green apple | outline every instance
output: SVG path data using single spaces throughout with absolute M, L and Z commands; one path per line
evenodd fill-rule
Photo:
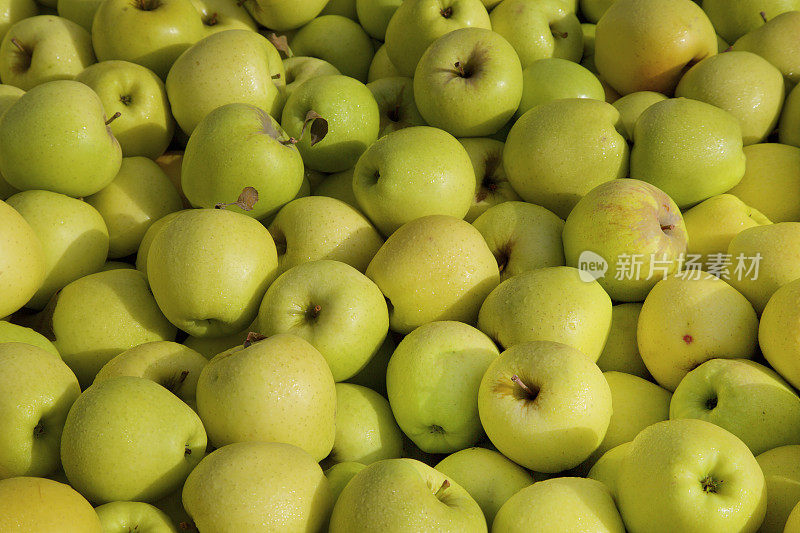
M 183 344 L 187 347 L 201 354 L 207 359 L 211 359 L 216 355 L 241 345 L 245 342 L 249 333 L 257 329 L 255 322 L 247 328 L 241 331 L 221 337 L 195 337 L 191 336 L 187 337 Z
M 99 518 L 104 532 L 113 533 L 126 533 L 130 531 L 156 531 L 166 533 L 177 533 L 178 529 L 174 527 L 169 517 L 157 508 L 147 503 L 139 502 L 118 501 L 108 503 L 98 506 L 95 510 Z
M 492 135 L 504 126 L 518 108 L 522 93 L 522 71 L 519 59 L 512 46 L 499 34 L 483 28 L 472 27 L 455 30 L 439 38 L 428 47 L 420 59 L 414 74 L 414 98 L 421 115 L 428 124 L 443 129 L 456 136 L 471 137 Z
M 330 368 L 335 381 L 343 381 L 350 378 L 363 368 L 380 347 L 388 331 L 389 320 L 386 302 L 379 288 L 366 276 L 347 264 L 338 261 L 320 260 L 300 264 L 291 268 L 279 276 L 268 288 L 261 304 L 258 315 L 258 332 L 268 336 L 284 333 L 288 333 L 306 340 L 322 354 Z
M 484 533 L 488 530 L 480 507 L 464 488 L 438 471 L 418 461 L 411 459 L 389 459 L 374 463 L 357 473 L 343 490 L 334 507 L 330 522 L 329 533 L 348 533 L 354 531 L 366 533 L 435 531 L 441 533 Z
M 480 233 L 469 223 L 451 216 L 433 215 L 415 219 L 403 225 L 388 238 L 368 266 L 366 273 L 379 287 L 389 301 L 390 329 L 400 333 L 408 333 L 420 325 L 433 321 L 454 320 L 472 324 L 476 321 L 481 303 L 499 282 L 499 272 L 496 261 Z
M 611 324 L 608 336 L 602 352 L 597 362 L 598 367 L 605 372 L 611 371 L 622 372 L 646 379 L 652 379 L 639 353 L 637 341 L 637 325 L 642 306 L 642 303 L 621 303 L 613 306 Z
M 349 170 L 327 175 L 323 181 L 314 188 L 313 195 L 337 199 L 353 208 L 360 213 L 360 207 L 355 197 L 353 186 L 353 176 L 354 168 Z
M 4 320 L 0 320 L 0 343 L 8 343 L 12 342 L 28 344 L 42 349 L 59 357 L 61 356 L 58 351 L 51 341 L 39 333 L 30 328 L 8 322 Z
M 393 339 L 391 334 L 387 336 L 379 349 L 366 365 L 355 375 L 346 382 L 356 384 L 372 389 L 384 397 L 388 396 L 386 388 L 386 373 L 389 361 L 396 347 L 396 343 Z
M 155 161 L 167 175 L 180 195 L 183 203 L 183 207 L 187 208 L 191 206 L 183 193 L 180 182 L 184 151 L 173 150 L 164 153 L 155 159 Z
M 329 465 L 354 462 L 357 464 L 368 465 L 381 460 L 401 457 L 403 450 L 401 430 L 395 421 L 391 407 L 387 400 L 375 391 L 363 386 L 346 383 L 336 383 L 336 413 L 335 422 L 336 430 L 332 452 L 322 463 Z
M 579 63 L 596 75 L 597 71 L 594 61 L 595 47 L 596 27 L 596 23 L 582 23 L 581 28 L 583 36 L 583 55 Z
M 633 441 L 621 465 L 617 482 L 618 507 L 629 531 L 646 531 L 654 533 L 679 531 L 689 533 L 711 531 L 729 531 L 756 532 L 764 517 L 767 498 L 763 473 L 747 446 L 726 430 L 702 420 L 685 419 L 659 422 L 642 431 Z
M 147 254 L 147 276 L 155 298 L 167 318 L 190 335 L 216 337 L 240 331 L 254 320 L 266 289 L 276 276 L 278 264 L 275 245 L 267 229 L 251 217 L 220 209 L 200 209 L 183 212 L 170 221 L 154 236 Z
M 489 208 L 474 221 L 473 225 L 480 231 L 497 260 L 502 280 L 530 271 L 546 267 L 563 266 L 565 261 L 561 237 L 565 221 L 541 206 L 519 201 L 508 201 Z
M 103 0 L 55 0 L 58 16 L 65 18 L 77 24 L 91 34 L 94 16 Z
M 63 533 L 101 533 L 103 530 L 97 515 L 89 502 L 68 485 L 47 479 L 32 477 L 18 477 L 0 481 L 0 530 L 33 532 L 56 531 Z
M 392 16 L 402 3 L 402 0 L 355 0 L 355 4 L 357 16 L 357 21 L 364 29 L 369 36 L 379 41 L 384 41 L 387 28 Z
M 142 377 L 158 383 L 177 396 L 191 407 L 195 405 L 196 388 L 200 373 L 207 362 L 206 358 L 188 347 L 169 341 L 154 341 L 141 344 L 125 351 L 115 357 L 103 366 L 95 377 L 93 384 L 119 376 Z
M 602 482 L 608 487 L 614 499 L 617 500 L 617 480 L 619 475 L 619 471 L 623 460 L 626 456 L 631 446 L 631 442 L 626 442 L 611 449 L 601 456 L 590 470 L 586 477 Z
M 645 299 L 638 321 L 637 340 L 640 353 L 648 369 L 657 382 L 668 390 L 674 390 L 688 372 L 707 360 L 718 358 L 752 358 L 757 345 L 758 321 L 755 311 L 745 297 L 725 281 L 711 274 L 698 270 L 688 270 L 667 277 L 656 284 Z
M 605 101 L 605 92 L 599 79 L 590 71 L 576 62 L 556 57 L 550 57 L 534 61 L 523 70 L 523 88 L 522 97 L 516 114 L 520 116 L 533 107 L 555 100 L 569 98 L 584 98 Z
M 377 103 L 368 88 L 357 80 L 343 75 L 312 77 L 295 90 L 287 101 L 282 113 L 281 126 L 295 140 L 306 167 L 323 172 L 338 172 L 352 168 L 362 153 L 378 138 L 380 119 Z M 314 130 L 314 118 L 309 125 L 309 115 L 312 111 L 323 118 L 328 132 L 321 138 Z
M 369 263 L 383 243 L 382 237 L 367 219 L 354 208 L 339 200 L 323 196 L 312 196 L 294 200 L 282 208 L 269 226 L 269 230 L 277 245 L 280 270 L 284 271 L 301 264 L 324 259 L 332 260 L 348 264 L 361 272 L 365 271 Z
M 739 183 L 745 172 L 745 156 L 743 151 L 741 129 L 736 118 L 728 112 L 710 104 L 686 98 L 675 98 L 653 104 L 643 112 L 636 123 L 630 161 L 630 177 L 648 182 L 658 187 L 671 196 L 680 208 L 689 207 L 712 196 L 723 193 Z M 698 130 L 704 131 L 702 137 L 698 137 Z
M 165 496 L 178 488 L 203 457 L 206 447 L 206 433 L 198 415 L 169 391 L 150 380 L 138 377 L 118 376 L 98 383 L 89 388 L 76 400 L 67 417 L 61 439 L 61 457 L 64 470 L 71 484 L 91 501 L 101 503 L 122 500 L 153 501 Z
M 503 142 L 490 138 L 464 138 L 459 140 L 466 150 L 471 160 L 476 182 L 475 192 L 472 205 L 464 219 L 469 222 L 473 222 L 488 209 L 503 202 L 520 200 L 519 196 L 511 186 L 502 163 Z
M 741 232 L 731 240 L 727 253 L 731 261 L 729 273 L 729 283 L 746 297 L 758 313 L 762 312 L 775 291 L 784 285 L 800 277 L 800 222 L 782 222 L 775 224 L 751 227 Z
M 583 197 L 567 217 L 563 234 L 564 249 L 567 265 L 580 268 L 597 279 L 612 299 L 619 302 L 642 301 L 654 285 L 666 275 L 679 270 L 687 245 L 687 234 L 681 213 L 675 203 L 665 192 L 654 186 L 638 180 L 627 179 L 607 182 L 598 186 Z
M 695 418 L 711 422 L 729 431 L 741 439 L 755 455 L 776 447 L 791 444 L 800 444 L 800 398 L 786 382 L 773 370 L 754 362 L 740 359 L 712 359 L 700 365 L 685 376 L 676 389 L 670 404 L 670 419 Z
M 39 15 L 39 8 L 37 3 L 32 0 L 5 0 L 0 8 L 0 41 L 12 26 L 21 20 Z
M 15 102 L 26 92 L 14 86 L 0 84 L 0 116 Z M 4 200 L 20 191 L 8 184 L 0 172 L 0 200 Z
M 577 62 L 581 59 L 583 52 L 583 36 L 580 23 L 574 11 L 567 10 L 560 1 L 548 0 L 536 2 L 529 2 L 525 0 L 508 0 L 500 3 L 492 11 L 490 17 L 492 29 L 507 39 L 517 52 L 523 68 L 526 68 L 539 59 L 555 57 Z
M 611 326 L 612 314 L 612 302 L 599 283 L 591 278 L 587 281 L 578 269 L 564 266 L 554 266 L 525 271 L 502 282 L 486 298 L 481 307 L 477 326 L 506 350 L 515 345 L 532 341 L 552 341 L 565 344 L 580 351 L 593 362 L 597 361 L 604 346 Z
M 727 192 L 738 198 L 754 212 L 754 218 L 758 220 L 766 218 L 775 223 L 800 220 L 800 148 L 776 143 L 750 145 L 744 148 L 746 159 L 746 168 L 744 176 L 738 184 Z M 755 213 L 762 214 L 761 218 Z
M 257 25 L 246 9 L 238 2 L 234 3 L 223 0 L 192 0 L 193 5 L 199 13 L 206 29 L 207 34 L 217 33 L 233 29 L 240 29 L 256 31 Z
M 602 16 L 616 0 L 580 0 L 580 11 L 584 18 L 594 24 L 598 22 Z
M 759 326 L 758 337 L 760 347 L 763 355 L 773 369 L 796 388 L 800 386 L 800 362 L 797 324 L 800 324 L 800 280 L 795 280 L 784 285 L 775 291 L 764 309 Z
M 337 15 L 342 16 L 357 22 L 356 0 L 329 0 L 322 11 L 320 12 L 320 16 L 325 15 Z
M 17 100 L 0 118 L 0 162 L 6 182 L 20 190 L 41 189 L 78 197 L 95 193 L 110 183 L 120 168 L 122 156 L 120 146 L 107 125 L 101 100 L 94 91 L 84 84 L 75 81 L 61 80 L 38 85 Z M 73 131 L 81 131 L 81 135 L 73 135 Z
M 749 32 L 764 25 L 767 20 L 787 11 L 800 10 L 800 3 L 796 0 L 741 0 L 731 3 L 724 0 L 702 0 L 701 5 L 721 37 L 729 42 L 733 42 Z
M 612 412 L 612 397 L 608 383 L 597 366 L 579 350 L 558 342 L 534 341 L 516 345 L 500 354 L 491 364 L 482 378 L 478 395 L 478 407 L 483 428 L 493 444 L 505 456 L 524 467 L 540 472 L 554 473 L 575 467 L 585 460 L 600 445 L 608 428 Z
M 778 135 L 781 143 L 791 145 L 796 147 L 800 147 L 800 91 L 796 87 L 790 90 L 784 104 L 781 114 L 778 126 Z
M 287 98 L 291 95 L 296 88 L 308 79 L 320 76 L 341 74 L 338 69 L 327 61 L 315 57 L 293 56 L 283 60 L 285 72 L 285 79 L 286 85 L 284 93 Z
M 197 386 L 197 408 L 213 445 L 219 447 L 236 442 L 253 441 L 271 441 L 292 444 L 306 450 L 317 462 L 328 456 L 332 448 L 335 434 L 334 419 L 336 408 L 336 391 L 332 374 L 323 356 L 307 341 L 290 334 L 278 334 L 245 347 L 237 347 L 216 356 L 203 368 Z
M 499 354 L 495 345 L 485 334 L 467 324 L 451 321 L 438 321 L 423 325 L 408 334 L 398 345 L 389 362 L 386 375 L 388 398 L 397 422 L 402 430 L 422 451 L 430 453 L 452 453 L 477 443 L 483 433 L 477 407 L 477 396 L 481 379 L 489 365 Z
M 316 18 L 301 28 L 292 39 L 291 46 L 293 53 L 300 56 L 311 56 L 320 58 L 328 62 L 338 69 L 342 74 L 366 83 L 369 67 L 374 54 L 374 48 L 369 36 L 356 22 L 343 16 L 335 15 L 325 15 Z
M 391 62 L 388 56 L 385 44 L 382 44 L 376 51 L 370 64 L 367 80 L 369 82 L 388 77 L 400 77 L 402 76 L 395 66 Z M 410 74 L 413 75 L 413 70 Z
M 301 3 L 291 0 L 245 0 L 243 4 L 257 22 L 266 27 L 281 32 L 301 27 L 316 17 L 324 8 L 329 0 L 305 0 Z
M 487 10 L 481 0 L 410 0 L 402 2 L 390 19 L 385 34 L 385 48 L 390 61 L 402 76 L 412 77 L 421 58 L 428 47 L 441 36 L 461 28 L 472 27 L 491 29 L 491 23 Z
M 109 248 L 109 233 L 101 214 L 90 204 L 61 194 L 40 190 L 31 190 L 18 193 L 8 199 L 7 203 L 23 216 L 33 230 L 41 244 L 45 259 L 45 277 L 40 287 L 25 306 L 37 310 L 43 309 L 54 294 L 71 282 L 86 275 L 99 271 L 105 263 Z
M 800 80 L 800 64 L 798 53 L 800 49 L 800 43 L 794 38 L 800 27 L 800 12 L 794 11 L 788 11 L 768 20 L 765 24 L 758 27 L 744 35 L 733 43 L 732 50 L 737 51 L 748 51 L 759 55 L 774 65 L 783 75 L 789 88 Z
M 85 29 L 68 19 L 49 15 L 41 15 L 21 20 L 8 29 L 0 44 L 0 76 L 5 84 L 13 85 L 27 91 L 36 86 L 49 81 L 72 79 L 84 69 L 96 61 L 92 46 L 91 36 Z
M 128 0 L 111 0 L 102 2 L 95 13 L 92 26 L 92 41 L 98 61 L 113 60 L 123 60 L 139 64 L 155 72 L 160 78 L 164 79 L 175 61 L 184 51 L 201 39 L 206 33 L 201 16 L 195 8 L 191 0 L 137 0 L 132 3 Z
M 582 98 L 553 101 L 537 106 L 526 113 L 512 126 L 507 138 L 503 155 L 503 163 L 510 183 L 523 200 L 543 206 L 564 219 L 584 195 L 600 184 L 627 175 L 629 148 L 620 132 L 620 113 L 608 103 Z
M 245 211 L 241 206 L 233 205 L 229 209 L 261 220 L 275 213 L 298 194 L 303 180 L 303 162 L 300 153 L 277 122 L 263 109 L 245 103 L 232 103 L 216 108 L 203 118 L 193 132 L 186 147 L 181 170 L 181 186 L 190 203 L 197 207 L 211 208 L 220 203 L 234 203 L 245 188 L 252 187 L 257 191 L 259 201 Z
M 765 533 L 793 533 L 787 521 L 792 510 L 800 500 L 800 446 L 796 445 L 785 445 L 762 453 L 756 457 L 765 479 L 767 494 L 767 508 L 766 515 L 759 531 Z
M 742 51 L 733 51 L 706 58 L 689 69 L 681 79 L 675 91 L 675 96 L 690 98 L 711 104 L 729 112 L 739 121 L 744 145 L 748 145 L 761 142 L 776 128 L 785 96 L 784 82 L 781 72 L 767 61 L 754 53 Z
M 265 111 L 278 119 L 284 103 L 282 89 L 285 85 L 285 70 L 278 51 L 266 38 L 250 30 L 231 30 L 210 35 L 194 45 L 177 59 L 166 78 L 166 88 L 174 117 L 180 127 L 187 135 L 191 135 L 203 118 L 218 107 L 232 103 L 249 104 Z
M 530 473 L 501 454 L 495 451 L 476 447 L 464 449 L 451 454 L 435 465 L 435 469 L 462 486 L 479 505 L 483 512 L 488 526 L 492 524 L 497 513 L 506 501 L 520 490 L 533 484 L 534 480 Z
M 62 430 L 68 411 L 80 393 L 80 387 L 74 374 L 59 357 L 39 347 L 16 342 L 2 342 L 0 346 L 0 371 L 2 390 L 0 397 L 0 479 L 21 476 L 46 476 L 56 470 L 60 463 L 59 444 Z
M 446 215 L 462 219 L 466 215 L 472 203 L 475 189 L 475 178 L 470 158 L 464 147 L 451 135 L 443 130 L 426 126 L 419 126 L 401 129 L 385 135 L 368 148 L 355 166 L 353 177 L 353 188 L 355 196 L 361 209 L 384 235 L 390 235 L 404 224 L 424 216 L 433 215 Z
M 639 91 L 653 91 L 671 95 L 688 66 L 717 53 L 717 38 L 714 28 L 708 18 L 699 6 L 690 0 L 616 0 L 606 11 L 597 24 L 594 61 L 600 76 L 621 95 Z
M 406 127 L 427 125 L 425 121 L 420 114 L 414 99 L 413 79 L 398 76 L 378 79 L 367 84 L 367 88 L 372 92 L 380 111 L 380 128 L 379 137 Z
M 626 530 L 608 487 L 599 481 L 574 477 L 561 477 L 536 483 L 519 491 L 508 500 L 498 512 L 492 527 L 493 531 L 515 533 L 561 531 L 590 531 L 600 533 L 624 533 Z
M 135 266 L 129 263 L 121 261 L 106 261 L 99 271 L 103 272 L 111 270 L 124 269 L 135 269 Z
M 796 533 L 800 532 L 800 504 L 797 504 L 792 510 L 788 518 L 783 531 L 785 533 Z
M 356 462 L 343 462 L 335 464 L 323 472 L 328 480 L 333 497 L 334 505 L 342 491 L 349 482 L 355 475 L 367 466 Z
M 174 128 L 174 124 L 164 84 L 153 72 L 139 65 L 125 61 L 104 61 L 90 66 L 77 75 L 75 79 L 87 85 L 95 91 L 100 98 L 107 117 L 120 113 L 118 117 L 111 122 L 110 128 L 121 147 L 123 155 L 127 157 L 143 156 L 155 159 L 164 153 L 172 139 Z
M 136 253 L 147 230 L 153 223 L 170 213 L 179 211 L 182 206 L 180 197 L 169 179 L 157 164 L 150 159 L 140 156 L 123 158 L 120 171 L 111 183 L 96 193 L 86 198 L 86 203 L 96 209 L 102 216 L 108 229 L 109 240 L 108 257 L 113 258 L 122 258 Z
M 147 256 L 149 252 L 150 246 L 157 233 L 166 225 L 184 211 L 176 211 L 168 214 L 152 223 L 145 233 L 141 241 L 137 254 L 135 266 L 147 279 Z
M 656 103 L 667 100 L 667 97 L 661 93 L 649 91 L 637 91 L 624 96 L 614 101 L 612 105 L 619 111 L 625 137 L 629 142 L 633 142 L 634 138 L 635 125 L 642 113 L 651 106 Z
M 35 230 L 31 226 L 13 207 L 0 200 L 0 261 L 0 315 L 5 316 L 10 315 L 27 303 L 39 290 L 45 280 L 47 261 L 44 250 Z

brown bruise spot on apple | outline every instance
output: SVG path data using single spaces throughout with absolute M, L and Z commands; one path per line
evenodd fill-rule
M 132 5 L 137 9 L 144 11 L 153 11 L 157 9 L 162 6 L 161 0 L 133 0 Z
M 688 334 L 685 334 L 682 338 L 682 339 L 687 345 L 691 344 L 694 340 L 692 335 Z
M 12 45 L 16 48 L 14 55 L 15 60 L 12 66 L 12 70 L 17 73 L 24 73 L 28 71 L 32 63 L 33 51 L 27 49 L 17 38 L 12 38 L 10 41 Z
M 716 479 L 712 474 L 708 474 L 703 478 L 700 481 L 703 491 L 708 494 L 715 494 L 719 492 L 720 487 L 724 481 L 720 479 Z
M 569 34 L 568 32 L 562 32 L 557 30 L 551 26 L 550 25 L 551 34 L 552 34 L 554 38 L 559 38 L 564 39 L 568 38 Z

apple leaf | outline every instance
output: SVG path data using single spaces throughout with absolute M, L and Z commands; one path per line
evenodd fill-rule
M 247 186 L 243 189 L 236 202 L 230 203 L 219 203 L 215 205 L 215 209 L 223 209 L 233 205 L 240 207 L 243 211 L 251 211 L 259 198 L 258 192 L 255 188 Z
M 301 140 L 307 129 L 310 136 L 310 146 L 313 146 L 324 139 L 328 132 L 328 122 L 321 115 L 311 109 L 306 115 L 300 137 Z
M 265 112 L 258 110 L 262 112 L 261 120 L 263 133 L 268 135 L 277 141 L 284 143 L 285 139 L 285 135 L 283 131 L 279 129 L 276 124 L 271 117 Z
M 249 332 L 243 344 L 243 347 L 246 348 L 250 346 L 256 342 L 263 340 L 267 338 L 267 336 L 261 334 L 256 332 Z
M 269 34 L 268 39 L 279 52 L 285 55 L 285 57 L 289 58 L 293 57 L 293 52 L 289 46 L 287 37 L 284 35 L 279 36 L 274 32 Z

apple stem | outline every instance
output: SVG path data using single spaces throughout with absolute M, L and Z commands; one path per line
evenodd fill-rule
M 211 16 L 207 19 L 206 24 L 208 26 L 215 26 L 218 22 L 218 13 L 215 12 L 211 14 Z
M 25 54 L 30 55 L 30 53 L 16 38 L 11 38 L 11 42 L 20 52 Z
M 551 32 L 554 37 L 566 39 L 569 35 L 568 32 L 561 32 L 553 30 Z
M 511 381 L 518 385 L 521 388 L 528 394 L 531 396 L 534 396 L 534 393 L 516 374 L 511 377 Z
M 121 112 L 117 111 L 119 112 L 114 113 L 111 117 L 106 120 L 105 125 L 107 126 L 109 125 L 115 120 L 121 116 Z
M 761 17 L 766 24 L 768 22 L 766 13 L 765 11 L 761 11 L 760 14 Z
M 445 479 L 439 489 L 436 491 L 435 496 L 438 498 L 440 498 L 444 491 L 450 487 L 450 483 L 449 480 Z
M 662 225 L 660 226 L 662 231 L 669 231 L 673 230 L 675 226 L 672 224 L 668 224 L 670 225 Z
M 455 62 L 454 66 L 456 70 L 460 77 L 464 78 L 467 76 L 466 75 L 465 71 L 461 62 Z

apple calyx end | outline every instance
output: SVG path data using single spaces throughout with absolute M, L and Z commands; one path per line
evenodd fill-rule
M 449 7 L 443 8 L 440 11 L 441 16 L 447 19 L 448 19 L 452 16 L 453 12 L 452 6 L 447 6 Z
M 700 481 L 704 493 L 711 494 L 716 494 L 719 490 L 724 481 L 719 479 L 715 479 L 710 473 Z

